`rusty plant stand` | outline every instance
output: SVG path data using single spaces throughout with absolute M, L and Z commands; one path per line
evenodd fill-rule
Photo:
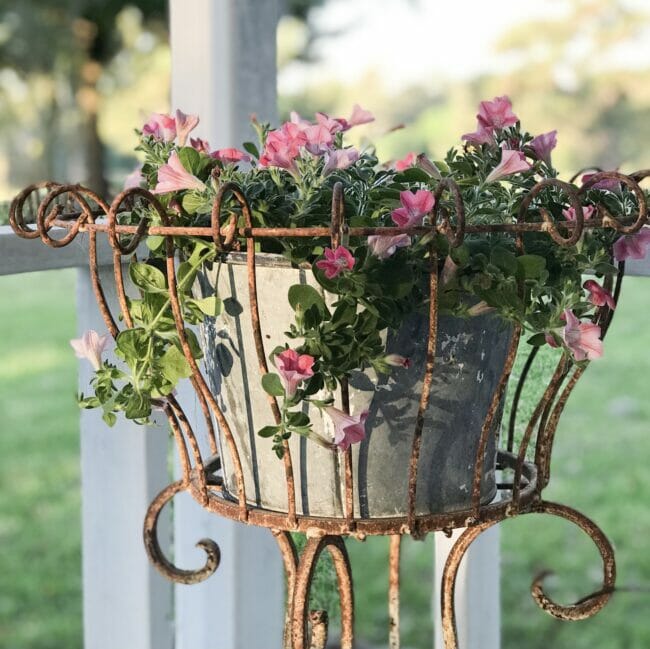
M 463 201 L 454 181 L 444 180 L 437 186 L 432 225 L 409 228 L 354 228 L 345 224 L 341 186 L 335 187 L 331 226 L 291 229 L 253 227 L 248 201 L 239 188 L 231 184 L 222 186 L 214 204 L 209 227 L 177 227 L 154 195 L 139 187 L 122 192 L 110 204 L 85 187 L 48 182 L 29 186 L 14 199 L 9 217 L 16 235 L 57 248 L 70 244 L 81 232 L 88 238 L 90 271 L 97 302 L 109 332 L 115 338 L 120 330 L 106 300 L 99 276 L 96 251 L 97 235 L 107 236 L 113 251 L 115 285 L 124 326 L 133 327 L 125 290 L 122 266 L 124 257 L 132 255 L 146 234 L 166 237 L 166 271 L 171 307 L 184 354 L 192 369 L 191 382 L 204 415 L 211 455 L 204 458 L 191 425 L 173 394 L 155 402 L 169 420 L 180 458 L 182 478 L 169 485 L 151 503 L 144 524 L 144 541 L 151 561 L 168 579 L 187 584 L 203 581 L 219 567 L 220 551 L 215 541 L 204 539 L 197 544 L 207 553 L 204 566 L 197 570 L 181 570 L 162 554 L 155 531 L 162 508 L 178 493 L 186 490 L 206 510 L 234 520 L 268 528 L 277 540 L 288 580 L 284 645 L 287 649 L 324 649 L 327 635 L 327 612 L 309 610 L 309 597 L 316 564 L 324 550 L 331 555 L 337 578 L 341 613 L 341 648 L 352 649 L 354 604 L 351 567 L 343 538 L 350 536 L 362 540 L 368 535 L 390 535 L 388 600 L 390 648 L 399 648 L 399 572 L 401 536 L 409 534 L 420 539 L 430 532 L 466 528 L 453 547 L 444 569 L 442 589 L 442 622 L 446 648 L 458 648 L 454 608 L 454 588 L 459 565 L 470 545 L 483 531 L 507 518 L 530 513 L 550 514 L 574 523 L 592 539 L 603 560 L 603 587 L 572 605 L 558 605 L 545 594 L 542 574 L 532 583 L 532 596 L 541 608 L 559 619 L 576 620 L 592 616 L 605 606 L 615 589 L 615 564 L 613 548 L 601 529 L 576 509 L 543 500 L 542 492 L 549 482 L 552 446 L 559 419 L 569 396 L 585 368 L 563 355 L 533 412 L 519 443 L 515 444 L 516 415 L 522 389 L 538 351 L 533 347 L 516 386 L 508 429 L 498 453 L 498 467 L 513 478 L 498 485 L 498 496 L 491 504 L 481 505 L 480 494 L 483 459 L 493 422 L 503 400 L 519 344 L 521 328 L 514 326 L 505 365 L 482 428 L 475 464 L 470 506 L 461 511 L 432 515 L 417 515 L 415 510 L 419 449 L 434 370 L 437 326 L 437 272 L 430 274 L 430 323 L 427 360 L 409 467 L 407 517 L 365 519 L 353 511 L 353 468 L 350 450 L 345 453 L 345 517 L 319 518 L 297 514 L 291 453 L 284 452 L 288 513 L 280 513 L 248 505 L 239 453 L 228 423 L 189 349 L 177 291 L 173 236 L 192 235 L 213 239 L 218 251 L 226 253 L 243 238 L 246 244 L 250 302 L 260 374 L 268 371 L 257 306 L 255 241 L 265 237 L 330 237 L 332 248 L 339 245 L 343 236 L 439 232 L 446 236 L 452 246 L 459 246 L 466 234 L 502 232 L 513 233 L 519 254 L 524 254 L 523 232 L 546 232 L 558 246 L 573 246 L 586 228 L 610 228 L 627 235 L 637 232 L 647 221 L 646 197 L 638 184 L 650 174 L 648 169 L 628 176 L 614 172 L 598 173 L 580 188 L 556 179 L 542 180 L 532 189 L 522 205 L 516 222 L 496 225 L 465 225 Z M 620 222 L 601 205 L 597 217 L 584 221 L 580 201 L 586 190 L 603 179 L 618 179 L 637 197 L 637 217 Z M 576 222 L 555 224 L 549 212 L 540 209 L 541 220 L 530 221 L 532 201 L 548 186 L 564 193 L 577 214 Z M 215 420 L 234 460 L 238 500 L 223 498 Z M 136 201 L 144 202 L 157 212 L 161 225 L 150 225 L 145 219 L 136 226 L 118 225 L 118 214 Z M 226 224 L 221 224 L 222 204 L 226 196 L 233 197 L 242 210 L 245 226 L 238 228 L 233 214 Z M 606 286 L 619 296 L 624 269 L 622 262 L 616 275 L 605 277 Z M 613 314 L 602 306 L 594 317 L 605 335 Z M 300 555 L 291 533 L 305 532 L 307 541 Z M 453 220 L 440 199 L 446 193 L 452 196 Z M 269 404 L 277 423 L 280 415 L 275 399 L 269 396 Z M 347 385 L 341 389 L 341 406 L 347 407 Z M 432 268 L 436 262 L 435 249 L 431 246 Z M 34 216 L 35 228 L 27 223 Z

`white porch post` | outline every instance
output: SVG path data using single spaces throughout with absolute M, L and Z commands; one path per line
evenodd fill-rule
M 107 428 L 98 410 L 83 410 L 81 416 L 82 518 L 82 548 L 84 649 L 173 649 L 172 616 L 172 587 L 149 563 L 142 540 L 142 524 L 150 501 L 170 481 L 167 464 L 168 427 L 141 427 L 121 417 L 113 428 Z M 97 307 L 88 270 L 83 268 L 78 271 L 77 296 L 78 329 L 81 333 L 89 328 L 104 333 L 107 329 Z M 100 270 L 108 302 L 117 314 L 112 265 Z M 79 389 L 87 393 L 93 368 L 83 360 L 79 366 Z M 159 526 L 160 540 L 163 547 L 169 546 L 169 521 L 163 517 Z M 29 242 L 35 249 L 39 242 Z
M 455 598 L 458 639 L 460 649 L 500 649 L 500 555 L 499 546 L 500 532 L 499 527 L 495 526 L 487 530 L 475 540 L 461 563 L 457 577 Z M 463 530 L 456 530 L 450 539 L 441 533 L 435 533 L 435 557 L 433 606 L 435 637 L 435 649 L 444 649 L 440 612 L 441 582 L 447 555 Z
M 172 64 L 172 107 L 200 115 L 201 121 L 196 133 L 208 141 L 213 149 L 240 145 L 243 141 L 255 139 L 249 123 L 250 114 L 255 113 L 262 120 L 274 120 L 276 112 L 276 26 L 278 15 L 278 0 L 170 0 Z M 273 649 L 281 647 L 283 616 L 283 576 L 279 551 L 269 531 L 234 523 L 206 513 L 187 497 L 179 497 L 175 503 L 174 516 L 175 562 L 182 567 L 198 566 L 203 556 L 193 545 L 204 536 L 214 539 L 221 548 L 222 563 L 216 574 L 201 585 L 175 587 L 176 648 L 181 649 L 200 647 L 219 649 Z M 201 414 L 196 404 L 187 413 L 201 437 Z M 193 395 L 187 389 L 180 395 L 184 404 L 191 403 Z

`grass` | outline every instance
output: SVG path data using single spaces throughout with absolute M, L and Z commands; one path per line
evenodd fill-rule
M 567 523 L 547 517 L 529 516 L 503 523 L 503 649 L 643 649 L 650 646 L 649 596 L 650 560 L 646 545 L 650 532 L 650 511 L 646 505 L 650 479 L 646 466 L 650 453 L 650 402 L 647 398 L 646 377 L 650 375 L 650 328 L 645 326 L 650 309 L 650 287 L 646 279 L 629 278 L 601 361 L 593 363 L 572 396 L 559 429 L 555 451 L 553 478 L 546 497 L 575 506 L 598 522 L 616 545 L 620 586 L 638 589 L 617 593 L 608 607 L 593 619 L 575 623 L 558 622 L 538 610 L 527 593 L 532 576 L 542 568 L 552 567 L 559 575 L 549 581 L 549 593 L 560 602 L 572 602 L 599 586 L 600 566 L 597 553 L 587 538 Z M 81 649 L 81 628 L 78 415 L 72 398 L 76 385 L 76 362 L 66 343 L 74 332 L 74 271 L 61 271 L 0 279 L 0 488 L 0 647 L 10 649 Z M 379 647 L 386 646 L 387 542 L 381 538 L 349 543 L 356 583 L 358 637 Z M 402 610 L 403 647 L 422 649 L 431 646 L 430 595 L 432 587 L 432 539 L 417 543 L 408 539 L 404 543 Z
M 68 340 L 75 332 L 74 299 L 75 271 L 60 271 L 0 278 L 0 444 L 0 615 L 0 647 L 8 649 L 81 649 L 80 490 L 78 416 L 73 399 L 76 386 L 76 362 L 69 350 Z

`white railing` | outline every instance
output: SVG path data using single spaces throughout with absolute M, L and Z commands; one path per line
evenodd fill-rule
M 200 565 L 204 555 L 193 546 L 202 537 L 214 538 L 222 550 L 222 564 L 215 575 L 201 585 L 172 586 L 149 565 L 142 541 L 142 524 L 149 502 L 169 482 L 167 429 L 162 426 L 140 427 L 122 419 L 109 430 L 95 411 L 82 411 L 81 428 L 84 644 L 86 649 L 190 649 L 198 647 L 221 649 L 280 649 L 284 582 L 279 553 L 269 532 L 225 520 L 204 512 L 188 497 L 181 495 L 174 504 L 173 523 L 169 514 L 159 529 L 162 542 L 179 566 L 191 568 Z M 202 117 L 199 133 L 215 147 L 234 146 L 251 137 L 248 118 L 252 112 L 264 119 L 275 118 L 275 29 L 278 13 L 278 0 L 171 0 L 172 104 Z M 465 649 L 498 649 L 500 644 L 499 587 L 499 534 L 496 528 L 478 540 L 461 567 L 456 596 L 460 645 Z M 86 267 L 88 255 L 81 236 L 63 250 L 16 238 L 7 225 L 0 227 L 0 275 L 78 266 L 77 298 L 78 330 L 103 329 Z M 438 588 L 450 540 L 437 534 L 432 609 L 438 621 Z M 98 254 L 105 287 L 111 287 L 112 255 L 106 239 L 100 238 Z M 629 273 L 650 276 L 650 262 L 631 263 Z M 79 385 L 85 390 L 90 376 L 87 366 L 79 365 Z M 442 649 L 442 640 L 437 631 L 435 646 Z M 186 402 L 193 396 L 187 391 L 182 396 Z M 200 429 L 200 416 L 191 423 Z M 114 295 L 106 296 L 115 305 Z

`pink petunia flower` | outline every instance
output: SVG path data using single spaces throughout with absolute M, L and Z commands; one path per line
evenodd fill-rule
M 361 442 L 365 437 L 365 425 L 368 415 L 368 410 L 364 410 L 358 415 L 350 415 L 332 406 L 324 408 L 334 425 L 334 442 L 340 450 L 344 451 L 348 449 L 351 444 Z
M 70 344 L 78 358 L 88 360 L 96 371 L 100 369 L 102 362 L 101 356 L 108 343 L 109 335 L 100 336 L 95 330 L 89 330 L 84 333 L 80 339 L 74 339 L 70 340 Z
M 401 367 L 408 369 L 412 364 L 410 359 L 398 354 L 393 353 L 385 356 L 383 361 L 390 366 Z
M 429 213 L 434 208 L 435 199 L 432 193 L 428 190 L 418 190 L 414 193 L 410 191 L 404 191 L 400 192 L 400 200 L 402 207 L 396 209 L 391 212 L 391 217 L 396 224 L 401 227 L 410 227 L 414 225 L 421 225 L 423 217 Z
M 299 113 L 295 111 L 290 111 L 290 122 L 305 128 L 312 125 L 311 122 L 301 117 Z
M 609 291 L 593 280 L 586 280 L 582 287 L 590 293 L 589 300 L 593 305 L 600 307 L 606 305 L 613 310 L 616 308 L 616 303 L 610 291 Z
M 199 124 L 199 115 L 186 114 L 179 110 L 176 110 L 175 117 L 175 125 L 178 144 L 180 147 L 185 146 L 189 133 Z
M 416 162 L 417 158 L 417 154 L 414 152 L 409 152 L 404 158 L 398 160 L 394 163 L 394 167 L 396 171 L 403 171 L 413 166 Z
M 618 261 L 624 261 L 627 259 L 644 259 L 647 253 L 647 249 L 650 244 L 650 228 L 643 228 L 633 235 L 626 235 L 622 236 L 614 243 L 613 247 L 614 255 Z
M 346 120 L 339 118 L 332 118 L 326 114 L 321 112 L 316 112 L 316 118 L 317 124 L 325 128 L 333 135 L 348 128 Z
M 495 311 L 495 307 L 490 306 L 487 302 L 482 300 L 477 303 L 473 305 L 469 308 L 467 312 L 470 317 L 476 317 L 484 315 L 491 313 Z
M 158 171 L 158 181 L 156 186 L 151 192 L 155 194 L 160 194 L 190 189 L 204 190 L 206 187 L 204 183 L 189 172 L 184 168 L 180 159 L 175 151 L 171 152 L 168 162 L 160 167 Z
M 301 149 L 307 142 L 302 125 L 291 122 L 287 122 L 279 129 L 273 130 L 268 133 L 264 149 L 259 161 L 262 167 L 273 166 L 285 169 L 293 173 L 297 173 L 297 168 L 295 160 L 299 155 Z
M 190 138 L 190 146 L 201 153 L 210 154 L 210 149 L 208 141 L 200 138 Z
M 486 128 L 480 123 L 479 123 L 475 132 L 463 134 L 461 139 L 475 146 L 479 146 L 483 144 L 489 144 L 494 143 L 494 130 L 491 128 Z
M 517 124 L 518 118 L 512 111 L 512 104 L 510 100 L 507 96 L 496 97 L 490 101 L 482 101 L 479 106 L 479 110 L 477 117 L 479 124 L 488 129 L 500 129 Z
M 125 179 L 123 189 L 129 189 L 137 187 L 141 187 L 144 181 L 144 177 L 142 175 L 140 166 L 137 166 Z
M 234 164 L 240 162 L 248 162 L 252 159 L 248 154 L 236 148 L 225 148 L 214 151 L 210 155 L 210 156 L 219 160 L 225 164 Z
M 317 124 L 319 125 L 311 125 L 304 129 L 305 142 L 304 147 L 313 155 L 318 156 L 330 150 L 333 144 L 333 134 L 323 125 Z
M 575 208 L 571 206 L 570 208 L 563 209 L 562 213 L 567 221 L 576 221 L 576 212 Z M 591 218 L 596 210 L 594 206 L 588 205 L 586 206 L 582 206 L 584 220 L 587 220 Z
M 359 160 L 360 155 L 357 149 L 351 148 L 344 149 L 335 149 L 328 151 L 325 155 L 325 163 L 322 174 L 325 176 L 337 169 L 340 170 L 347 168 Z
M 327 279 L 333 279 L 345 271 L 352 270 L 355 264 L 355 260 L 351 253 L 344 246 L 340 246 L 333 250 L 327 247 L 324 251 L 324 258 L 316 262 L 316 267 L 323 271 Z
M 616 179 L 610 179 L 603 179 L 597 182 L 590 187 L 590 189 L 597 189 L 610 191 L 615 192 L 620 189 L 620 181 Z M 595 173 L 590 173 L 582 175 L 581 181 L 583 185 L 596 175 L 596 171 Z
M 501 161 L 491 172 L 486 179 L 485 183 L 494 182 L 512 174 L 529 170 L 531 166 L 525 158 L 523 152 L 506 149 L 503 149 Z
M 601 357 L 603 353 L 603 349 L 602 340 L 600 340 L 601 330 L 599 326 L 590 322 L 580 322 L 574 313 L 570 309 L 566 309 L 563 314 L 562 318 L 566 323 L 561 334 L 565 344 L 572 353 L 576 361 L 581 361 L 586 359 L 591 360 Z
M 315 361 L 313 356 L 306 354 L 300 354 L 292 349 L 288 349 L 275 356 L 275 364 L 286 392 L 286 397 L 291 397 L 295 395 L 298 385 L 303 381 L 313 376 L 314 373 L 312 367 Z
M 459 266 L 454 262 L 451 256 L 447 255 L 439 278 L 441 286 L 444 288 L 448 284 L 457 277 L 458 271 Z
M 538 159 L 542 160 L 551 168 L 551 153 L 557 144 L 557 130 L 554 130 L 547 133 L 541 134 L 535 137 L 529 144 L 535 153 Z
M 367 239 L 370 252 L 378 258 L 383 260 L 393 255 L 399 247 L 405 247 L 411 245 L 411 240 L 407 233 L 393 236 L 371 235 Z
M 364 109 L 358 104 L 355 104 L 353 108 L 352 112 L 350 116 L 347 120 L 347 128 L 372 122 L 376 119 L 371 112 Z
M 153 113 L 144 125 L 142 129 L 142 134 L 146 136 L 150 136 L 157 140 L 168 142 L 172 142 L 176 137 L 176 120 L 170 115 L 159 113 Z

